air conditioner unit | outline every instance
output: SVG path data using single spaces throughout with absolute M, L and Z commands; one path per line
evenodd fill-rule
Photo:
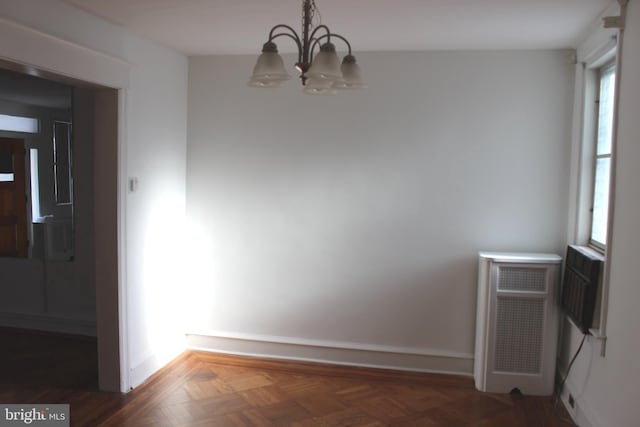
M 517 388 L 524 394 L 531 395 L 548 396 L 553 394 L 556 356 L 558 322 L 557 287 L 562 258 L 552 254 L 536 254 L 481 252 L 479 256 L 479 271 L 474 374 L 476 388 L 485 392 L 507 393 Z

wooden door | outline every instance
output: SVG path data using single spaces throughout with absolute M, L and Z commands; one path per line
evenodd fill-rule
M 27 257 L 28 253 L 27 220 L 27 201 L 25 179 L 25 151 L 24 140 L 18 139 L 0 138 L 0 256 L 19 257 Z

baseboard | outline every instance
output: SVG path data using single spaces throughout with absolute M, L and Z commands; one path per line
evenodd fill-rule
M 597 417 L 590 408 L 573 383 L 568 379 L 564 385 L 561 396 L 561 400 L 575 424 L 580 427 L 605 427 L 601 422 L 597 421 Z M 574 403 L 572 407 L 569 402 L 569 395 L 573 396 Z M 562 373 L 563 377 L 566 374 Z
M 207 332 L 187 333 L 187 347 L 194 350 L 208 351 L 220 353 L 278 359 L 361 367 L 389 369 L 406 371 L 449 374 L 471 376 L 473 372 L 473 354 L 459 353 L 434 350 L 328 341 L 272 336 L 208 331 Z
M 184 348 L 175 349 L 175 352 L 164 354 L 161 358 L 159 355 L 155 354 L 148 357 L 142 362 L 130 369 L 129 378 L 130 390 L 131 390 L 139 386 L 143 383 L 158 371 L 180 355 L 184 350 Z
M 130 373 L 129 378 L 130 389 L 133 389 L 141 384 L 163 366 L 160 362 L 159 358 L 155 355 L 152 355 L 144 360 L 143 362 L 130 369 Z
M 45 314 L 28 314 L 22 313 L 0 312 L 0 326 L 22 329 L 28 329 L 77 335 L 90 336 L 94 337 L 97 335 L 96 330 L 96 321 L 83 319 L 64 317 Z

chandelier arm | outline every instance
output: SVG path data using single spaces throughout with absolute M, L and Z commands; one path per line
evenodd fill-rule
M 300 41 L 298 37 L 288 33 L 278 33 L 271 36 L 270 37 L 270 41 L 280 37 L 283 36 L 291 38 L 296 44 L 298 49 L 298 57 L 300 62 L 302 55 L 302 46 Z
M 320 39 L 316 39 L 312 45 L 310 51 L 310 58 L 313 58 L 313 56 L 315 48 L 319 42 Z M 320 38 L 324 38 L 324 35 L 323 37 Z
M 311 44 L 310 43 L 315 40 L 316 40 L 315 36 L 318 31 L 323 29 L 326 33 L 326 34 L 318 38 L 327 38 L 327 41 L 330 42 L 330 37 L 333 35 L 327 25 L 322 24 L 315 27 L 309 36 L 309 39 L 304 42 Z
M 351 55 L 352 53 L 351 45 L 350 44 L 346 38 L 338 34 L 333 33 L 329 33 L 321 36 L 314 40 L 314 41 L 311 47 L 310 52 L 311 58 L 313 58 L 313 55 L 316 47 L 322 40 L 326 38 L 328 42 L 330 37 L 334 37 L 344 41 L 347 46 L 348 50 L 348 55 Z
M 348 50 L 348 54 L 350 55 L 352 54 L 352 50 L 350 42 L 344 37 L 340 35 L 335 33 L 331 33 L 331 37 L 334 37 L 339 39 L 343 41 L 347 46 Z
M 290 36 L 296 40 L 298 45 L 302 45 L 300 38 L 298 34 L 291 26 L 283 24 L 280 24 L 275 26 L 270 30 L 269 37 L 268 41 L 270 41 L 274 38 L 274 34 L 277 29 L 283 28 L 290 31 L 291 32 Z M 285 34 L 283 33 L 278 33 L 281 34 Z

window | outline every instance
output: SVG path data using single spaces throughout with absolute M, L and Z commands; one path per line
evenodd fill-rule
M 4 114 L 0 114 L 0 131 L 30 133 L 35 134 L 39 133 L 39 120 L 34 118 L 10 115 Z M 13 159 L 9 154 L 5 153 L 0 155 L 0 182 L 14 182 L 13 165 Z
M 4 114 L 0 114 L 0 130 L 5 131 L 17 132 L 34 133 L 39 133 L 39 120 L 34 118 L 25 117 L 8 115 Z
M 592 197 L 592 206 L 590 244 L 604 250 L 606 244 L 609 204 L 611 159 L 612 153 L 612 137 L 616 70 L 614 65 L 608 65 L 600 69 L 598 81 L 599 87 L 597 105 L 597 117 L 594 165 L 594 175 Z
M 39 170 L 38 149 L 32 147 L 29 152 L 30 154 L 30 171 L 31 199 L 32 217 L 32 221 L 39 220 L 41 216 L 40 211 L 40 192 L 39 188 L 40 184 L 39 174 Z

